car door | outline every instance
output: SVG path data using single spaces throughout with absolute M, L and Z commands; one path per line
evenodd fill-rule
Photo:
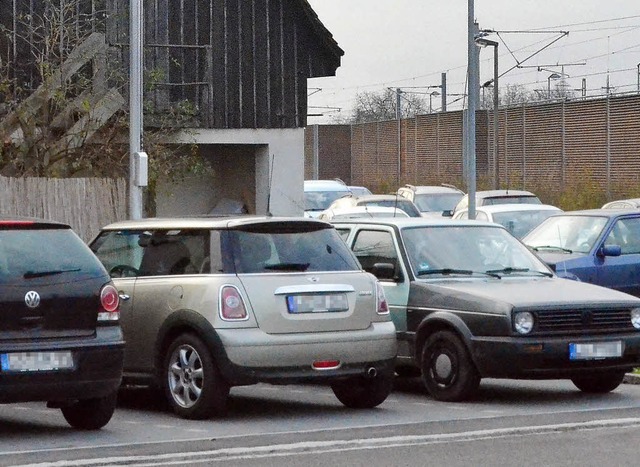
M 375 263 L 391 263 L 394 267 L 394 279 L 380 279 L 390 310 L 392 319 L 399 333 L 407 332 L 406 308 L 409 292 L 409 281 L 407 271 L 403 262 L 395 232 L 391 227 L 382 226 L 378 227 L 370 226 L 362 226 L 355 229 L 354 233 L 348 240 L 351 248 L 365 271 L 371 272 Z
M 636 217 L 628 217 L 617 219 L 611 228 L 601 247 L 605 245 L 619 245 L 621 249 L 621 256 L 597 256 L 596 261 L 596 284 L 611 288 L 640 297 L 640 216 Z

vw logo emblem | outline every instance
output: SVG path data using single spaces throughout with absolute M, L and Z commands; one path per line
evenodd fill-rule
M 35 291 L 30 291 L 26 293 L 25 298 L 25 304 L 30 308 L 35 308 L 39 306 L 40 302 L 40 298 L 39 294 Z

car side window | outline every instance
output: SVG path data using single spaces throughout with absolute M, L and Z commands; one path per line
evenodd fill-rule
M 352 250 L 360 262 L 364 270 L 372 273 L 373 267 L 376 263 L 391 263 L 394 267 L 394 277 L 398 278 L 401 276 L 398 256 L 391 232 L 385 231 L 362 230 L 357 233 Z
M 605 241 L 605 245 L 619 245 L 621 248 L 621 254 L 640 254 L 640 218 L 626 218 L 617 220 L 610 232 Z
M 345 228 L 337 227 L 336 230 L 340 236 L 344 241 L 346 241 L 351 231 L 351 229 L 349 228 Z

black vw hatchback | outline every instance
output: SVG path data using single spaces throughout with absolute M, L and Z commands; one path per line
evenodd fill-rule
M 69 425 L 79 429 L 99 429 L 109 422 L 116 406 L 117 392 L 122 376 L 124 341 L 119 322 L 119 297 L 106 270 L 90 250 L 68 225 L 35 219 L 0 217 L 0 403 L 46 401 L 48 407 L 60 408 Z

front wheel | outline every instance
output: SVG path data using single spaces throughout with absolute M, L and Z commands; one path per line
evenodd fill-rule
M 450 331 L 438 331 L 428 337 L 423 349 L 421 362 L 423 382 L 431 395 L 438 400 L 451 402 L 462 401 L 470 398 L 472 394 L 476 392 L 479 386 L 481 378 L 470 357 L 465 345 L 456 334 Z
M 117 391 L 107 396 L 98 398 L 80 400 L 70 405 L 61 407 L 62 413 L 66 421 L 74 428 L 84 430 L 98 430 L 105 426 L 111 419 L 116 407 L 117 401 Z
M 373 408 L 384 402 L 392 390 L 394 377 L 392 373 L 386 372 L 373 377 L 359 376 L 343 380 L 336 381 L 331 384 L 331 388 L 339 401 L 348 408 L 361 409 Z
M 574 385 L 580 390 L 587 393 L 607 393 L 616 389 L 624 380 L 625 372 L 623 371 L 613 371 L 611 372 L 602 372 L 584 376 L 575 377 L 571 379 Z
M 164 362 L 165 392 L 169 403 L 176 414 L 183 418 L 190 419 L 203 419 L 223 415 L 225 411 L 230 388 L 227 382 L 222 378 L 209 349 L 198 337 L 192 334 L 183 334 L 176 338 L 168 348 Z

